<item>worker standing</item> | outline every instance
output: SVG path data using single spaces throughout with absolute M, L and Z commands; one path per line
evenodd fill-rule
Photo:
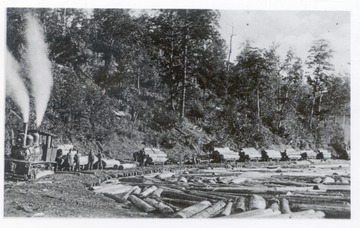
M 72 150 L 73 149 L 69 149 L 69 151 L 66 156 L 67 164 L 68 162 L 68 167 L 69 171 L 72 171 L 73 169 L 73 164 L 74 166 L 73 162 L 74 164 L 72 153 L 71 154 Z
M 80 151 L 77 151 L 74 157 L 75 167 L 74 171 L 80 171 L 80 156 L 81 156 L 79 152 Z
M 88 170 L 92 170 L 93 168 L 93 163 L 95 159 L 95 156 L 93 151 L 91 150 L 88 156 Z
M 97 154 L 98 160 L 98 168 L 99 170 L 103 169 L 102 164 L 102 160 L 103 156 L 102 151 L 99 151 L 98 156 Z
M 56 158 L 55 160 L 57 164 L 56 168 L 59 172 L 60 171 L 62 170 L 62 166 L 64 162 L 64 159 L 62 157 L 62 151 L 63 150 L 59 149 L 58 148 Z

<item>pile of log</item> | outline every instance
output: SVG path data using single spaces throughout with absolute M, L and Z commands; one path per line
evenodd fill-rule
M 217 158 L 221 160 L 232 160 L 236 161 L 240 159 L 239 153 L 232 150 L 228 147 L 220 148 L 215 147 L 213 153 L 213 157 Z
M 152 162 L 161 164 L 162 163 L 166 162 L 168 160 L 167 155 L 167 154 L 159 149 L 155 148 L 143 148 L 145 155 L 148 155 L 152 160 Z
M 260 168 L 246 168 L 242 167 L 238 169 L 213 168 L 203 170 L 195 169 L 178 172 L 165 172 L 145 178 L 135 177 L 130 181 L 123 176 L 113 181 L 108 181 L 98 186 L 93 186 L 92 190 L 97 194 L 101 194 L 127 207 L 131 204 L 131 208 L 155 217 L 180 218 L 308 218 L 350 218 L 350 175 L 340 175 L 334 172 L 333 175 L 318 175 L 303 173 L 291 167 L 292 173 L 278 172 L 279 168 L 274 169 Z M 249 172 L 258 172 L 269 177 L 254 180 L 243 176 Z

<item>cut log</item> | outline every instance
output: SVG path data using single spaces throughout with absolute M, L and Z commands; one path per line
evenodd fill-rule
M 152 194 L 154 196 L 161 197 L 161 192 L 162 194 L 163 190 L 162 188 L 159 188 L 155 190 Z
M 247 178 L 242 177 L 238 177 L 233 179 L 229 182 L 235 184 L 239 184 L 244 182 L 247 181 Z
M 274 212 L 270 212 L 266 214 L 257 215 L 250 217 L 253 218 L 267 218 L 276 216 L 281 215 L 281 211 L 272 211 Z
M 171 172 L 169 173 L 162 173 L 155 176 L 155 178 L 162 180 L 165 180 L 170 178 L 175 174 Z
M 193 218 L 211 218 L 217 215 L 222 212 L 226 205 L 226 204 L 224 201 L 220 201 L 216 203 L 200 212 L 190 217 Z
M 293 186 L 298 187 L 306 187 L 313 186 L 316 184 L 312 183 L 303 183 L 299 182 L 287 181 L 270 181 L 267 183 L 274 184 L 288 186 L 295 187 Z
M 174 213 L 174 210 L 170 207 L 161 202 L 159 202 L 154 199 L 149 198 L 145 198 L 144 201 L 155 208 L 159 211 L 164 214 L 170 214 Z
M 127 193 L 131 188 L 132 190 L 132 186 L 123 185 L 119 184 L 115 184 L 117 185 L 111 185 L 99 186 L 99 188 L 95 189 L 94 192 L 97 193 L 101 193 L 118 194 Z
M 249 200 L 249 210 L 261 209 L 265 209 L 266 207 L 266 203 L 265 199 L 261 196 L 255 194 L 251 195 L 251 196 Z
M 153 185 L 154 186 L 152 186 L 139 194 L 140 199 L 141 198 L 144 198 L 148 196 L 158 189 L 157 187 Z
M 221 216 L 227 216 L 231 214 L 233 206 L 233 201 L 231 200 L 229 200 L 225 208 L 221 214 Z
M 144 212 L 151 212 L 156 210 L 155 208 L 147 203 L 141 199 L 133 195 L 132 194 L 129 198 L 129 200 L 134 206 L 138 208 Z
M 104 195 L 105 196 L 110 198 L 114 200 L 119 203 L 125 203 L 126 201 L 127 200 L 122 200 L 122 199 L 112 194 L 108 193 L 103 193 Z
M 325 217 L 325 213 L 321 211 L 319 211 L 315 212 L 316 211 L 312 210 L 313 209 L 309 210 L 297 212 L 287 214 L 283 214 L 275 216 L 270 217 L 272 218 L 276 218 L 277 219 L 281 218 L 296 219 L 314 219 L 323 218 Z
M 312 209 L 316 211 L 321 211 L 325 213 L 327 218 L 350 218 L 351 213 L 351 209 L 350 205 L 329 204 L 324 205 L 314 204 L 293 204 L 291 208 L 295 211 L 299 211 L 308 210 Z
M 196 204 L 186 208 L 178 212 L 173 216 L 176 218 L 189 218 L 194 215 L 202 211 L 211 206 L 211 203 L 208 201 L 203 201 Z
M 135 188 L 134 192 L 131 194 L 135 195 L 139 195 L 141 192 L 141 188 L 139 187 L 140 188 Z
M 225 201 L 229 200 L 227 199 L 229 198 L 224 195 L 220 196 L 214 194 L 210 192 L 206 192 L 191 190 L 188 190 L 184 191 L 185 193 L 190 194 L 194 196 L 204 197 L 212 200 L 217 200 L 217 201 L 221 200 Z
M 130 195 L 134 193 L 136 190 L 136 189 L 140 189 L 140 187 L 139 186 L 135 186 L 127 192 L 121 199 L 124 201 L 126 201 Z
M 235 201 L 234 212 L 238 213 L 243 212 L 247 211 L 246 210 L 246 198 L 241 196 L 242 197 L 240 197 Z
M 184 200 L 180 199 L 175 199 L 163 197 L 161 198 L 164 202 L 174 204 L 182 207 L 186 207 L 199 203 L 199 201 Z
M 242 213 L 238 213 L 223 217 L 219 217 L 222 218 L 248 218 L 260 216 L 268 214 L 270 214 L 274 213 L 272 209 L 257 209 L 255 210 L 247 211 Z
M 271 209 L 275 212 L 276 211 L 280 211 L 280 204 L 279 200 L 278 200 L 274 198 L 272 198 L 271 200 L 270 198 L 269 205 L 270 203 L 269 209 Z
M 282 214 L 284 214 L 291 213 L 291 212 L 288 200 L 286 198 L 282 198 L 280 202 L 281 206 L 281 210 Z
M 313 185 L 314 187 L 313 183 L 312 186 L 300 187 L 291 186 L 281 187 L 275 187 L 275 190 L 278 191 L 284 191 L 288 192 L 289 191 L 293 192 L 304 191 L 309 191 L 313 190 Z
M 124 164 L 120 164 L 118 168 L 120 170 L 131 169 L 136 168 L 136 164 L 126 163 Z
M 204 197 L 197 196 L 189 194 L 184 193 L 182 192 L 174 191 L 164 190 L 162 194 L 162 197 L 172 198 L 177 199 L 181 199 L 195 201 L 203 201 L 207 199 Z
M 175 212 L 180 211 L 181 209 L 181 208 L 171 204 L 171 203 L 168 202 L 164 203 L 161 197 L 159 197 L 155 195 L 152 195 L 149 197 L 155 200 L 160 203 L 160 202 L 163 203 L 168 206 Z

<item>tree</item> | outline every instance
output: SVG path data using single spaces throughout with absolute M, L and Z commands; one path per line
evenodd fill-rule
M 271 79 L 270 74 L 272 69 L 272 65 L 268 61 L 265 50 L 254 47 L 253 48 L 248 40 L 243 49 L 236 59 L 237 62 L 234 68 L 236 75 L 232 84 L 234 96 L 244 97 L 249 107 L 253 107 L 253 105 L 249 103 L 251 97 L 249 97 L 252 93 L 255 97 L 256 104 L 255 108 L 257 128 L 259 129 L 261 124 L 261 109 L 260 98 L 261 94 L 266 88 L 270 86 L 269 80 Z
M 169 95 L 172 110 L 177 109 L 176 104 L 181 104 L 178 105 L 180 117 L 183 118 L 186 112 L 186 106 L 187 92 L 191 92 L 201 85 L 203 89 L 206 89 L 206 85 L 209 78 L 217 74 L 220 65 L 224 68 L 224 63 L 225 55 L 223 47 L 224 43 L 221 39 L 217 29 L 219 16 L 218 12 L 211 10 L 160 10 L 153 20 L 154 31 L 152 35 L 154 42 L 157 45 L 158 51 L 157 61 L 158 60 L 163 69 L 162 76 L 163 82 L 168 86 L 170 94 Z M 209 75 L 206 73 L 215 72 Z
M 306 63 L 307 67 L 309 70 L 306 75 L 308 84 L 312 87 L 313 101 L 311 107 L 311 112 L 309 122 L 309 126 L 312 127 L 312 125 L 316 100 L 318 97 L 318 112 L 320 112 L 321 106 L 321 101 L 323 93 L 327 91 L 328 80 L 333 71 L 333 66 L 331 63 L 332 55 L 333 51 L 330 47 L 329 42 L 323 39 L 315 40 L 309 51 L 309 54 L 305 63 Z

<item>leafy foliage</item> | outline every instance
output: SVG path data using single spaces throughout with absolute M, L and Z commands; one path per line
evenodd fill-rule
M 128 9 L 95 9 L 91 12 L 79 9 L 34 9 L 8 8 L 7 13 L 7 45 L 18 61 L 24 62 L 24 17 L 26 13 L 33 13 L 42 23 L 49 48 L 49 57 L 52 63 L 54 82 L 52 93 L 41 129 L 57 134 L 56 143 L 71 143 L 84 150 L 96 148 L 95 142 L 99 141 L 104 145 L 108 155 L 120 158 L 130 158 L 130 154 L 145 145 L 165 148 L 170 155 L 177 158 L 179 151 L 184 154 L 207 152 L 211 146 L 227 146 L 238 148 L 247 146 L 264 147 L 274 144 L 286 144 L 297 147 L 300 141 L 309 141 L 318 147 L 343 140 L 343 120 L 350 119 L 350 82 L 348 78 L 335 75 L 330 61 L 332 53 L 329 42 L 322 40 L 315 41 L 305 62 L 308 71 L 304 70 L 303 61 L 290 50 L 283 61 L 279 56 L 275 44 L 266 49 L 260 49 L 248 41 L 234 62 L 227 67 L 225 42 L 218 31 L 219 12 L 212 10 L 181 10 L 177 9 L 153 10 L 151 14 L 141 14 L 136 16 Z M 9 131 L 21 125 L 17 109 L 11 100 L 6 99 L 6 148 L 9 149 Z M 25 65 L 22 73 L 26 75 Z

